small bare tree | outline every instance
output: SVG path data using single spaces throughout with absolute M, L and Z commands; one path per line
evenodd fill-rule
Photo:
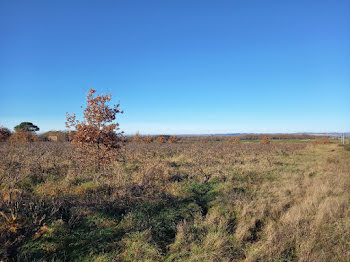
M 119 132 L 119 124 L 114 122 L 117 115 L 123 113 L 119 108 L 119 104 L 110 107 L 108 103 L 111 99 L 112 95 L 98 95 L 94 97 L 96 90 L 91 89 L 87 97 L 87 104 L 84 110 L 84 120 L 82 121 L 77 120 L 75 114 L 71 115 L 67 112 L 66 123 L 66 128 L 74 127 L 75 131 L 71 141 L 76 147 L 76 151 L 78 152 L 78 158 L 84 160 L 89 160 L 95 162 L 95 170 L 97 171 L 104 167 L 112 161 L 117 160 L 121 155 L 121 150 L 124 145 L 124 139 L 123 132 Z

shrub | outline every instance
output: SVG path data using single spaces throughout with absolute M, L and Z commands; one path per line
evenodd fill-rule
M 329 143 L 329 138 L 327 137 L 323 137 L 321 138 L 317 138 L 312 142 L 315 144 L 329 144 L 330 142 Z
M 38 136 L 35 133 L 27 131 L 20 130 L 11 135 L 10 140 L 11 143 L 23 143 L 34 142 L 38 142 L 39 140 Z
M 153 137 L 151 136 L 147 136 L 143 138 L 143 142 L 148 144 L 153 142 Z
M 238 144 L 242 141 L 240 141 L 240 137 L 238 136 L 236 136 L 234 140 L 235 144 Z
M 170 136 L 169 141 L 171 143 L 177 143 L 178 142 L 178 138 L 175 136 Z
M 0 142 L 2 142 L 6 141 L 10 138 L 11 134 L 11 131 L 9 129 L 4 127 L 0 127 Z
M 270 144 L 270 140 L 269 136 L 265 135 L 262 140 L 261 143 L 262 144 Z
M 142 141 L 142 139 L 141 135 L 137 132 L 135 135 L 135 136 L 132 137 L 132 141 L 138 143 Z
M 233 138 L 231 136 L 227 141 L 228 144 L 232 144 L 233 142 Z
M 324 137 L 323 139 L 322 137 L 321 143 L 324 144 L 329 144 L 330 142 L 329 143 L 329 138 L 328 137 Z
M 157 141 L 158 144 L 161 144 L 166 143 L 166 139 L 165 136 L 161 135 L 162 136 L 158 136 L 156 141 Z
M 210 142 L 210 138 L 208 137 L 202 137 L 204 138 L 199 138 L 199 143 L 204 144 L 205 144 Z

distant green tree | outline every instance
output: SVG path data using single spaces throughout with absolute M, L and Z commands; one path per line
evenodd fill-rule
M 41 130 L 39 128 L 39 127 L 30 122 L 23 122 L 18 125 L 14 127 L 14 128 L 16 132 L 21 131 L 33 132 Z

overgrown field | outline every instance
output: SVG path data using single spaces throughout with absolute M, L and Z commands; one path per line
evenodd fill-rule
M 73 159 L 74 150 L 69 143 L 36 142 L 11 146 L 7 143 L 0 143 L 0 261 L 202 261 L 350 261 L 350 152 L 335 144 L 315 145 L 308 143 L 273 143 L 264 145 L 256 143 L 207 143 L 155 144 L 128 143 L 124 155 L 124 161 L 118 162 L 99 173 L 93 172 L 88 165 L 81 165 Z

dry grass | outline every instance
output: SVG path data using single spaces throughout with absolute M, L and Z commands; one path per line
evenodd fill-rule
M 350 256 L 350 213 L 349 209 L 350 189 L 350 152 L 334 144 L 278 143 L 263 144 L 255 143 L 218 143 L 212 138 L 204 143 L 129 143 L 124 154 L 124 161 L 114 163 L 98 173 L 94 172 L 93 165 L 81 165 L 72 158 L 73 148 L 69 143 L 40 142 L 19 144 L 15 147 L 4 142 L 0 147 L 0 247 L 0 260 L 39 261 L 217 261 L 347 261 Z

